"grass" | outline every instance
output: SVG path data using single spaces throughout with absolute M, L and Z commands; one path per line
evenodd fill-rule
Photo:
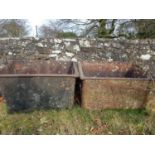
M 98 135 L 107 134 L 146 134 L 155 134 L 155 113 L 149 113 L 143 109 L 144 110 L 113 110 L 91 111 L 80 108 L 81 107 L 77 106 L 72 109 L 58 110 L 45 110 L 35 111 L 27 113 L 20 113 L 8 114 L 6 108 L 5 104 L 0 104 L 0 134 L 24 134 L 29 135 L 36 134 L 55 134 L 83 134 L 100 134 Z

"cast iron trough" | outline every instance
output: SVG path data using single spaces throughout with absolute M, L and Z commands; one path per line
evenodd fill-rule
M 1 92 L 5 99 L 8 109 L 8 111 L 12 112 L 17 111 L 27 111 L 35 109 L 40 109 L 45 108 L 43 109 L 56 108 L 72 108 L 74 101 L 75 81 L 78 74 L 77 69 L 75 64 L 71 62 L 51 61 L 27 61 L 12 60 L 7 63 L 0 68 L 0 88 Z
M 81 102 L 82 107 L 89 109 L 116 109 L 120 108 L 124 109 L 131 108 L 131 109 L 144 108 L 146 105 L 148 97 L 148 94 L 150 90 L 150 79 L 147 78 L 147 74 L 138 66 L 134 64 L 130 63 L 122 63 L 118 62 L 108 63 L 84 62 L 80 62 L 82 63 L 78 63 L 80 73 L 81 85 Z

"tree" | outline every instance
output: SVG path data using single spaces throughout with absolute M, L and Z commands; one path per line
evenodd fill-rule
M 113 34 L 115 29 L 115 24 L 117 20 L 115 19 L 111 20 L 105 19 L 87 19 L 83 20 L 77 19 L 63 19 L 58 21 L 60 25 L 61 25 L 65 26 L 64 25 L 69 28 L 71 29 L 71 27 L 74 31 L 75 32 L 80 36 L 85 37 L 90 36 L 88 37 L 93 37 L 108 38 L 112 37 Z
M 117 31 L 117 37 L 121 37 L 119 36 L 124 35 L 126 39 L 127 38 L 132 39 L 136 38 L 139 39 L 151 38 L 155 38 L 155 20 L 151 19 L 130 19 L 126 20 L 119 20 Z
M 135 25 L 135 20 L 133 19 L 117 19 L 115 31 L 115 33 L 114 37 L 117 38 L 123 37 L 129 39 L 133 39 L 137 37 L 137 35 L 136 37 L 137 31 Z
M 58 33 L 58 30 L 53 28 L 53 27 L 48 26 L 50 25 L 42 25 L 39 29 L 39 36 L 45 38 L 50 38 L 51 37 L 52 38 L 57 37 Z
M 98 20 L 99 24 L 98 31 L 97 30 L 98 34 L 98 37 L 101 38 L 110 38 L 114 36 L 114 32 L 116 27 L 115 28 L 116 25 L 115 24 L 117 20 L 115 19 L 111 20 L 105 19 L 100 19 Z
M 42 25 L 39 29 L 39 35 L 40 37 L 49 38 L 74 38 L 78 36 L 73 32 L 69 31 L 67 31 L 67 29 L 63 26 L 65 25 L 59 24 L 61 23 L 57 20 L 55 21 L 49 20 L 47 23 L 47 24 Z M 68 28 L 69 30 L 69 27 Z
M 153 19 L 142 19 L 138 20 L 135 20 L 135 26 L 137 30 L 137 38 L 143 39 L 148 38 L 155 38 L 155 20 Z
M 113 20 L 103 19 L 84 19 L 86 20 L 78 19 L 62 19 L 58 20 L 54 20 L 56 21 L 49 20 L 47 24 L 42 25 L 40 28 L 40 36 L 43 37 L 74 37 L 78 36 L 83 37 L 93 37 L 108 38 L 112 38 L 115 30 L 116 22 L 118 20 L 114 19 Z
M 23 19 L 2 19 L 4 20 L 0 20 L 0 37 L 23 37 L 29 34 L 29 28 L 30 28 L 28 24 L 28 21 Z
M 69 28 L 72 28 L 79 36 L 86 37 L 90 37 L 109 38 L 118 38 L 123 37 L 129 39 L 135 39 L 155 38 L 155 28 L 154 30 L 155 24 L 155 20 L 153 19 L 109 19 L 87 19 L 83 20 L 75 19 L 65 19 L 57 21 L 60 23 L 60 24 Z

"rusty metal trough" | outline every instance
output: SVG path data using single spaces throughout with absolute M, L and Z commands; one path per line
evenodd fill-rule
M 1 92 L 5 99 L 8 106 L 8 111 L 12 112 L 13 111 L 22 111 L 22 110 L 26 111 L 36 109 L 47 108 L 68 108 L 72 107 L 74 102 L 74 98 L 75 80 L 78 75 L 77 69 L 75 64 L 71 62 L 44 61 L 24 61 L 14 60 L 10 61 L 2 67 L 0 69 L 0 88 Z
M 140 67 L 131 63 L 121 63 L 117 62 L 109 63 L 98 63 L 80 62 L 82 63 L 78 63 L 79 71 L 80 71 L 81 87 L 81 102 L 82 107 L 89 109 L 105 109 L 132 108 L 130 109 L 139 108 L 143 108 L 146 106 L 147 98 L 149 92 L 150 80 L 146 78 L 146 75 Z

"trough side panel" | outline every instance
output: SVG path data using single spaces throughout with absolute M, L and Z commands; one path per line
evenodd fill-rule
M 9 111 L 15 111 L 28 110 L 44 108 L 68 108 L 72 107 L 74 100 L 74 96 L 75 78 L 71 77 L 25 77 L 27 78 L 22 77 L 18 77 L 16 78 L 0 78 L 0 85 L 1 91 L 6 101 L 7 106 Z
M 103 80 L 85 80 L 84 83 L 82 91 L 83 95 L 82 106 L 88 109 L 93 109 L 91 110 L 100 109 L 106 109 L 125 108 L 143 108 L 145 105 L 146 100 L 148 92 L 148 89 L 147 91 L 149 81 L 134 80 L 130 80 L 124 79 L 125 80 L 111 79 L 107 79 Z

